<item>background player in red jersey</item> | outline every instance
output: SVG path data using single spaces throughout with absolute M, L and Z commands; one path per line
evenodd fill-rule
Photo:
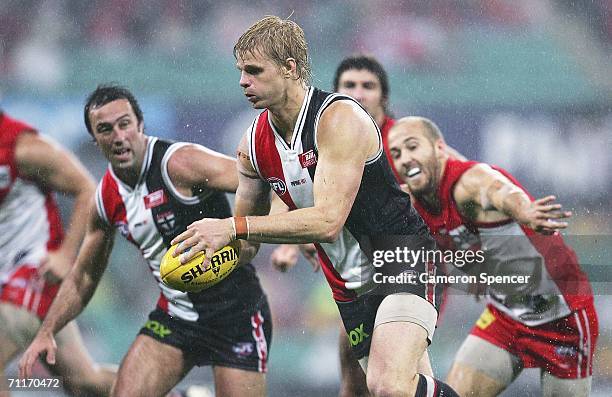
M 453 159 L 446 154 L 444 138 L 435 124 L 426 118 L 411 117 L 399 120 L 389 133 L 389 145 L 396 167 L 414 198 L 414 204 L 436 238 L 441 249 L 460 250 L 483 249 L 486 259 L 483 269 L 474 268 L 474 274 L 481 270 L 486 273 L 531 276 L 535 282 L 493 285 L 486 289 L 489 304 L 458 352 L 448 377 L 448 383 L 464 396 L 496 396 L 513 381 L 524 367 L 541 368 L 543 396 L 589 396 L 593 358 L 598 332 L 598 325 L 591 289 L 587 278 L 580 268 L 576 255 L 557 232 L 568 225 L 561 220 L 571 215 L 554 202 L 553 195 L 534 201 L 517 181 L 504 170 L 481 163 Z M 536 231 L 551 236 L 537 236 Z M 465 271 L 470 272 L 466 264 Z
M 90 175 L 73 155 L 56 143 L 39 135 L 34 128 L 5 114 L 0 111 L 0 336 L 0 370 L 2 374 L 10 361 L 31 342 L 56 295 L 59 285 L 71 268 L 85 231 L 88 205 L 93 196 L 95 186 Z M 73 395 L 108 395 L 115 377 L 115 370 L 100 367 L 93 362 L 84 346 L 76 323 L 70 321 L 59 333 L 57 339 L 61 352 L 49 368 L 52 374 L 63 377 L 66 390 Z M 61 219 L 52 193 L 57 192 L 74 198 L 68 229 L 64 237 Z M 0 396 L 8 395 L 4 377 L 0 377 Z
M 378 290 L 372 278 L 373 265 L 360 243 L 370 241 L 374 250 L 382 242 L 377 238 L 385 234 L 402 235 L 402 244 L 413 246 L 408 236 L 420 236 L 420 244 L 434 244 L 422 222 L 410 206 L 409 198 L 402 194 L 383 152 L 382 141 L 376 125 L 368 114 L 350 97 L 329 93 L 307 86 L 309 71 L 307 48 L 302 29 L 294 22 L 270 16 L 255 23 L 241 36 L 234 48 L 242 89 L 254 108 L 263 110 L 239 144 L 239 185 L 236 196 L 236 217 L 225 219 L 203 219 L 194 223 L 172 242 L 180 244 L 175 253 L 185 262 L 202 250 L 208 255 L 234 239 L 271 243 L 306 243 L 315 241 L 325 275 L 331 287 L 347 331 L 354 335 L 353 346 L 367 375 L 368 389 L 376 396 L 395 396 L 456 395 L 446 384 L 417 373 L 417 365 L 433 335 L 437 313 L 434 306 L 434 291 L 423 285 L 405 286 L 407 294 Z M 293 211 L 269 216 L 271 188 Z M 415 271 L 425 271 L 429 264 L 415 264 Z M 389 213 L 389 217 L 375 216 L 381 213 Z
M 220 284 L 198 293 L 184 293 L 165 286 L 159 278 L 159 264 L 172 238 L 203 214 L 214 217 L 232 216 L 225 192 L 235 192 L 237 181 L 235 160 L 196 144 L 167 142 L 144 133 L 143 113 L 131 92 L 123 87 L 102 85 L 89 96 L 84 109 L 85 125 L 110 164 L 89 207 L 87 233 L 73 270 L 64 282 L 39 332 L 20 362 L 21 377 L 29 376 L 33 363 L 39 355 L 46 355 L 47 361 L 53 361 L 57 350 L 53 336 L 67 322 L 78 315 L 88 303 L 99 283 L 108 261 L 116 230 L 140 249 L 162 291 L 157 304 L 121 363 L 112 395 L 130 397 L 164 396 L 196 365 L 212 365 L 217 396 L 265 396 L 265 377 L 272 324 L 268 305 L 252 265 L 245 263 Z M 241 260 L 249 257 L 246 247 L 241 253 Z

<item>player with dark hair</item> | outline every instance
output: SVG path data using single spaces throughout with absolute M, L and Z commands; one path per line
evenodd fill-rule
M 253 267 L 242 259 L 251 257 L 247 245 L 241 250 L 241 266 L 219 284 L 198 293 L 186 293 L 171 289 L 162 283 L 159 276 L 160 261 L 173 239 L 191 223 L 202 216 L 225 219 L 232 214 L 224 192 L 234 192 L 238 184 L 235 160 L 196 144 L 168 142 L 145 134 L 143 115 L 135 98 L 127 89 L 116 86 L 99 86 L 87 99 L 84 115 L 88 131 L 110 164 L 98 187 L 88 218 L 87 234 L 74 269 L 65 281 L 38 334 L 21 361 L 20 372 L 22 376 L 29 376 L 33 362 L 42 354 L 52 361 L 56 353 L 54 335 L 62 326 L 81 312 L 92 296 L 106 267 L 116 229 L 140 249 L 162 291 L 156 306 L 122 361 L 113 392 L 113 396 L 162 396 L 178 383 L 195 365 L 212 365 L 217 396 L 265 396 L 265 378 L 272 325 L 268 304 Z
M 562 220 L 571 215 L 554 202 L 553 195 L 535 201 L 511 174 L 502 169 L 473 161 L 463 161 L 452 158 L 446 153 L 444 137 L 437 126 L 429 120 L 421 117 L 401 118 L 390 131 L 389 144 L 396 166 L 414 199 L 414 204 L 436 238 L 441 249 L 456 251 L 483 251 L 485 260 L 482 267 L 477 264 L 463 264 L 460 270 L 479 277 L 483 274 L 509 277 L 508 281 L 494 283 L 486 287 L 487 307 L 458 351 L 447 382 L 463 396 L 497 396 L 516 378 L 523 368 L 540 368 L 543 396 L 589 396 L 592 375 L 592 363 L 598 332 L 598 323 L 588 278 L 581 269 L 576 254 L 564 241 L 558 231 L 568 226 Z
M 203 219 L 194 223 L 172 242 L 180 244 L 175 252 L 184 263 L 203 250 L 208 256 L 235 238 L 250 243 L 304 243 L 315 242 L 324 273 L 331 288 L 347 331 L 352 337 L 354 351 L 367 375 L 368 390 L 376 396 L 456 396 L 452 389 L 440 381 L 417 373 L 417 365 L 433 336 L 437 315 L 433 285 L 402 285 L 396 292 L 380 287 L 374 281 L 375 268 L 372 261 L 372 253 L 383 248 L 388 235 L 400 236 L 398 244 L 406 248 L 429 247 L 434 243 L 423 222 L 411 206 L 409 196 L 402 192 L 383 153 L 382 139 L 375 121 L 355 100 L 345 95 L 328 93 L 308 85 L 309 77 L 308 50 L 302 29 L 293 21 L 268 16 L 255 23 L 240 38 L 233 49 L 240 75 L 240 85 L 252 107 L 264 110 L 255 120 L 239 144 L 238 153 L 239 184 L 236 196 L 236 217 L 221 219 Z M 285 213 L 270 215 L 270 189 L 274 191 L 291 210 Z M 418 262 L 410 270 L 420 273 L 432 270 L 433 264 Z
M 4 370 L 10 361 L 31 342 L 45 317 L 62 281 L 73 265 L 78 248 L 85 233 L 87 209 L 95 190 L 95 185 L 91 177 L 80 162 L 68 151 L 50 139 L 39 135 L 36 129 L 0 111 L 0 258 L 0 332 L 2 339 L 0 346 L 0 396 L 8 395 L 8 387 L 3 376 Z M 52 374 L 62 376 L 67 392 L 76 395 L 87 394 L 104 396 L 109 394 L 115 375 L 115 369 L 101 367 L 93 362 L 83 344 L 76 322 L 70 322 L 58 333 L 57 342 L 62 349 L 56 361 L 47 366 Z M 64 233 L 60 216 L 54 196 L 54 191 L 74 198 L 68 230 Z

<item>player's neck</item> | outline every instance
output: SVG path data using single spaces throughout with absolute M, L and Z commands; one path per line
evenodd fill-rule
M 443 156 L 438 162 L 438 167 L 433 177 L 437 178 L 433 182 L 431 188 L 418 199 L 423 203 L 423 204 L 427 211 L 435 214 L 439 214 L 441 210 L 441 205 L 439 191 L 441 182 L 442 182 L 444 175 L 448 158 L 448 156 Z
M 435 214 L 439 214 L 441 209 L 440 201 L 438 197 L 437 192 L 430 192 L 416 198 L 422 203 L 422 204 L 429 213 Z
M 119 169 L 113 168 L 114 174 L 124 183 L 129 186 L 133 188 L 135 187 L 138 181 L 140 175 L 141 163 L 136 167 L 132 167 L 125 169 Z
M 381 111 L 371 114 L 372 117 L 380 129 L 382 129 L 385 122 L 386 116 L 385 112 L 381 108 Z
M 288 89 L 277 105 L 272 106 L 268 109 L 270 113 L 270 118 L 280 135 L 288 142 L 291 140 L 292 134 L 296 123 L 304 100 L 307 92 L 307 86 L 300 84 L 293 84 Z
M 124 183 L 132 188 L 134 188 L 139 181 L 143 163 L 144 161 L 144 152 L 140 158 L 136 158 L 132 166 L 118 169 L 113 166 L 113 171 L 116 176 Z

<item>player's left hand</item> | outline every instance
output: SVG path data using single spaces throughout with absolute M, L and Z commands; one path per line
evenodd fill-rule
M 559 230 L 567 228 L 568 224 L 567 222 L 560 221 L 560 219 L 565 219 L 571 217 L 572 213 L 569 211 L 562 211 L 561 208 L 562 208 L 561 204 L 554 203 L 555 197 L 551 195 L 534 201 L 525 210 L 522 217 L 518 221 L 539 233 L 547 235 L 553 234 Z
M 46 257 L 41 263 L 38 269 L 38 275 L 51 283 L 59 283 L 66 277 L 73 265 L 73 261 L 59 250 L 57 251 L 49 252 Z
M 183 265 L 188 262 L 200 252 L 204 252 L 206 260 L 203 262 L 209 261 L 214 252 L 222 248 L 232 241 L 233 237 L 233 227 L 231 218 L 222 219 L 204 218 L 189 225 L 186 231 L 173 239 L 171 245 L 179 244 L 173 253 L 173 257 L 180 256 L 180 261 Z

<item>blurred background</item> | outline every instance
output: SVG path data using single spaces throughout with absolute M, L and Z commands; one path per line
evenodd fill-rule
M 241 94 L 232 49 L 238 36 L 264 14 L 290 16 L 304 28 L 313 64 L 313 85 L 331 90 L 334 69 L 343 57 L 359 52 L 377 56 L 390 73 L 391 109 L 395 116 L 423 115 L 438 123 L 450 144 L 468 157 L 508 168 L 535 196 L 552 193 L 575 214 L 568 232 L 594 285 L 601 327 L 593 384 L 593 396 L 609 396 L 612 385 L 612 320 L 606 315 L 612 308 L 612 272 L 608 270 L 612 241 L 612 158 L 612 0 L 518 0 L 304 1 L 90 0 L 0 0 L 0 106 L 14 117 L 21 118 L 75 151 L 97 179 L 105 170 L 106 163 L 91 142 L 83 124 L 82 108 L 85 98 L 100 82 L 117 82 L 127 86 L 136 94 L 144 111 L 146 132 L 160 137 L 197 142 L 232 156 L 241 135 L 256 114 Z M 270 396 L 335 396 L 339 387 L 337 344 L 339 318 L 322 274 L 314 274 L 304 261 L 286 275 L 272 270 L 268 258 L 273 246 L 263 248 L 255 262 L 272 306 L 275 327 L 268 375 Z M 118 363 L 155 304 L 158 291 L 138 252 L 119 237 L 107 272 L 95 296 L 79 320 L 89 348 L 97 360 Z M 437 376 L 444 377 L 459 346 L 483 308 L 474 298 L 452 295 L 430 352 Z M 539 373 L 527 369 L 504 396 L 539 396 Z M 182 385 L 211 383 L 209 369 L 195 369 Z

